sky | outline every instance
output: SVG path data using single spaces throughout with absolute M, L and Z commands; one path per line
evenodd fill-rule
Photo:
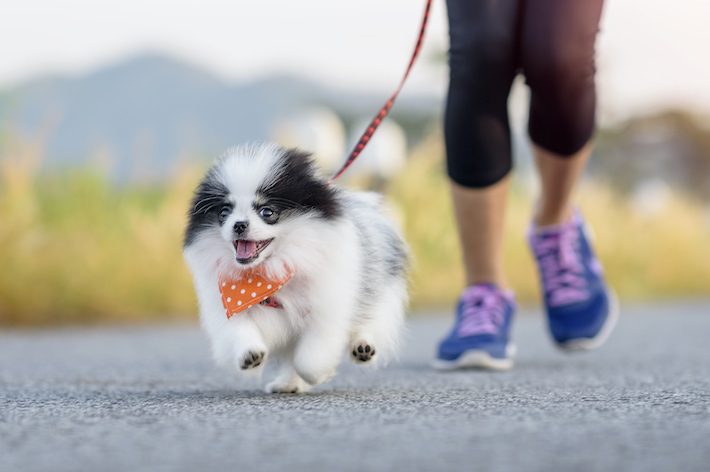
M 106 1 L 51 0 L 0 0 L 0 88 L 5 88 L 37 76 L 52 73 L 71 76 L 81 75 L 146 51 L 163 52 L 192 62 L 231 82 L 244 82 L 275 73 L 288 73 L 306 77 L 337 87 L 379 92 L 387 95 L 396 87 L 405 68 L 418 31 L 425 0 L 312 0 L 301 2 L 290 0 L 177 1 L 137 0 Z M 598 80 L 602 121 L 614 121 L 667 108 L 685 108 L 710 116 L 710 0 L 606 0 L 598 43 Z M 446 86 L 446 66 L 435 58 L 448 48 L 445 0 L 436 0 L 421 60 L 402 94 L 425 91 L 443 96 Z

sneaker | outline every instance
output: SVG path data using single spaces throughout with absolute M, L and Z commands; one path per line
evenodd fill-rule
M 529 244 L 537 260 L 544 296 L 550 331 L 554 340 L 561 349 L 568 350 L 589 350 L 600 346 L 610 334 L 618 317 L 618 305 L 615 296 L 605 283 L 602 265 L 595 256 L 585 231 L 584 221 L 579 213 L 575 212 L 572 219 L 564 224 L 539 228 L 533 223 L 530 228 L 528 235 Z
M 497 370 L 508 370 L 513 366 L 514 346 L 509 340 L 509 332 L 515 308 L 515 301 L 512 292 L 500 290 L 495 284 L 476 284 L 465 289 L 460 298 L 457 311 L 457 321 L 449 336 L 440 343 L 437 358 L 432 361 L 432 366 L 439 369 L 453 369 L 469 367 Z

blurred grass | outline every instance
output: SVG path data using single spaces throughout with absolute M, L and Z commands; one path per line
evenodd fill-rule
M 645 215 L 636 210 L 632 201 L 600 182 L 584 181 L 577 195 L 577 202 L 592 230 L 597 254 L 604 264 L 608 280 L 623 300 L 634 301 L 684 297 L 710 297 L 710 218 L 701 204 L 674 192 L 666 205 L 653 215 Z M 391 183 L 389 194 L 394 204 L 402 213 L 403 229 L 413 252 L 415 261 L 411 289 L 414 307 L 437 307 L 452 305 L 465 282 L 458 239 L 443 161 L 443 148 L 440 140 L 433 134 L 412 156 L 404 173 Z M 524 304 L 539 303 L 540 298 L 537 271 L 525 240 L 526 229 L 531 219 L 535 198 L 527 187 L 514 180 L 507 205 L 504 251 L 508 282 L 515 290 L 518 301 Z
M 90 169 L 50 174 L 40 174 L 41 151 L 16 145 L 0 157 L 0 325 L 28 325 L 192 319 L 196 318 L 196 302 L 191 281 L 181 255 L 181 239 L 190 195 L 203 170 L 184 166 L 163 185 L 116 187 L 101 172 Z M 636 213 L 631 203 L 600 183 L 587 182 L 579 193 L 580 205 L 597 236 L 597 248 L 611 282 L 621 297 L 630 300 L 710 295 L 710 229 L 702 205 L 676 194 L 659 213 L 647 217 Z M 411 277 L 412 308 L 450 306 L 458 295 L 464 279 L 448 188 L 443 170 L 441 142 L 433 136 L 415 151 L 405 171 L 387 186 L 386 192 L 399 213 L 404 232 L 416 259 Z M 515 184 L 509 200 L 504 247 L 509 280 L 522 304 L 538 301 L 537 275 L 523 238 L 532 209 L 530 192 Z
M 166 186 L 152 187 L 133 186 L 122 188 L 114 187 L 100 172 L 89 169 L 50 175 L 38 174 L 38 156 L 20 152 L 12 158 L 4 157 L 0 162 L 0 325 L 27 325 L 102 322 L 115 322 L 194 317 L 196 303 L 189 276 L 181 256 L 181 236 L 188 201 L 200 172 L 186 169 L 175 175 Z

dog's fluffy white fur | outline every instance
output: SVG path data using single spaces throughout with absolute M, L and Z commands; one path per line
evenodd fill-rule
M 211 340 L 214 358 L 220 365 L 259 372 L 267 360 L 277 362 L 277 377 L 266 385 L 266 392 L 301 392 L 331 379 L 346 352 L 355 363 L 382 364 L 395 355 L 402 327 L 407 296 L 406 283 L 407 250 L 398 230 L 384 214 L 379 197 L 372 193 L 348 191 L 325 183 L 307 154 L 270 145 L 238 147 L 228 150 L 207 173 L 197 190 L 190 210 L 184 245 L 184 256 L 192 273 L 199 302 L 201 324 Z M 295 268 L 297 274 L 273 296 L 283 305 L 282 309 L 258 304 L 227 319 L 218 287 L 218 279 L 223 272 L 237 277 L 241 271 L 258 267 L 259 272 L 279 277 L 287 267 Z

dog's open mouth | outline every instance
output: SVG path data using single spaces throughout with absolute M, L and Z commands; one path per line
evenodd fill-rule
M 242 239 L 238 239 L 233 242 L 236 252 L 237 261 L 242 264 L 247 264 L 258 258 L 259 254 L 274 240 L 272 238 L 268 240 L 258 241 Z

